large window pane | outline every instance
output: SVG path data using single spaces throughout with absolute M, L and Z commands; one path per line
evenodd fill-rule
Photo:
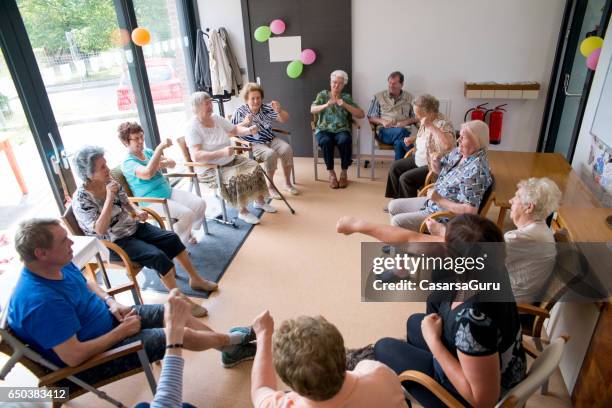
M 185 48 L 186 40 L 181 35 L 177 12 L 176 0 L 134 0 L 134 8 L 139 26 L 147 29 L 151 34 L 151 42 L 143 48 L 154 106 L 161 138 L 172 138 L 180 136 L 183 124 L 190 115 L 189 100 L 189 87 L 187 79 L 187 69 L 185 61 Z M 177 155 L 177 149 L 172 149 L 169 154 Z
M 13 241 L 14 233 L 20 221 L 34 217 L 59 217 L 59 212 L 40 158 L 22 106 L 10 74 L 3 54 L 0 49 L 0 180 L 2 180 L 2 194 L 0 194 L 0 288 L 10 288 L 11 284 L 6 281 L 16 276 L 9 277 L 5 272 L 10 271 L 14 272 L 18 270 L 19 260 L 14 250 Z M 5 300 L 6 291 L 0 289 L 0 302 Z
M 116 136 L 116 130 L 120 122 L 139 119 L 135 108 L 123 109 L 126 85 L 130 80 L 124 75 L 127 71 L 126 54 L 122 47 L 129 38 L 129 34 L 119 30 L 113 0 L 19 0 L 18 5 L 30 38 L 66 151 L 71 156 L 84 145 L 99 145 L 106 149 L 109 166 L 114 166 L 120 163 L 125 154 L 125 149 Z

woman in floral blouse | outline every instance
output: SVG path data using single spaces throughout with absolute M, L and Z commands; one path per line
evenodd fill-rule
M 365 117 L 364 112 L 352 99 L 350 94 L 341 92 L 348 81 L 348 74 L 340 69 L 331 73 L 331 90 L 324 90 L 318 93 L 316 98 L 311 107 L 311 113 L 317 115 L 316 130 L 316 139 L 323 152 L 325 164 L 329 173 L 329 186 L 334 189 L 348 187 L 347 170 L 352 161 L 352 147 L 351 124 L 352 118 L 360 119 Z M 334 170 L 334 146 L 339 148 L 341 163 L 341 171 L 339 181 Z

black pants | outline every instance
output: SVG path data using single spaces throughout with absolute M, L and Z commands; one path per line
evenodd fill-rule
M 352 134 L 346 131 L 335 133 L 324 131 L 320 131 L 316 133 L 317 141 L 323 153 L 327 170 L 334 170 L 334 147 L 337 146 L 340 153 L 341 165 L 341 170 L 347 170 L 352 162 Z
M 428 171 L 428 166 L 424 166 L 418 167 L 415 162 L 414 155 L 407 158 L 396 160 L 391 166 L 388 175 L 385 197 L 394 199 L 401 198 L 412 198 L 417 196 L 419 188 L 423 187 Z
M 147 223 L 139 223 L 138 228 L 134 234 L 128 237 L 119 239 L 114 242 L 126 252 L 132 261 L 155 270 L 159 274 L 163 276 L 167 274 L 174 266 L 172 259 L 185 250 L 185 246 L 181 242 L 179 237 L 173 232 L 164 230 Z M 119 259 L 116 253 L 111 250 L 111 259 L 115 260 Z
M 434 367 L 434 359 L 422 335 L 421 324 L 425 314 L 420 313 L 410 316 L 407 322 L 407 341 L 393 338 L 384 338 L 378 341 L 374 347 L 375 359 L 385 364 L 398 374 L 407 370 L 415 370 L 424 373 L 438 381 Z M 423 407 L 447 407 L 436 396 L 423 386 L 410 381 L 406 381 L 401 384 Z M 457 392 L 449 381 L 445 380 L 441 384 L 456 398 L 466 406 L 470 406 Z

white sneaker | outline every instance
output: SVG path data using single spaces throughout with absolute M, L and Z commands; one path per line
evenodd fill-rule
M 259 224 L 259 219 L 254 215 L 249 212 L 245 213 L 247 214 L 239 213 L 238 218 L 247 223 L 255 225 L 255 224 Z
M 284 190 L 292 195 L 299 195 L 299 190 L 293 186 L 286 186 L 285 185 Z
M 254 203 L 253 204 L 254 208 L 263 210 L 264 211 L 268 213 L 276 213 L 277 211 L 277 209 L 268 203 L 260 204 L 256 202 Z

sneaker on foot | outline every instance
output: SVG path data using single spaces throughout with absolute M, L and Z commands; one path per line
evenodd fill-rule
M 230 368 L 235 366 L 239 364 L 244 361 L 253 360 L 256 352 L 256 346 L 250 343 L 245 345 L 236 345 L 231 352 L 222 352 L 222 363 L 225 368 Z
M 253 205 L 255 209 L 260 209 L 268 213 L 276 213 L 277 211 L 277 209 L 271 205 L 267 203 L 260 204 L 256 202 Z
M 299 190 L 293 186 L 285 186 L 283 190 L 291 194 L 292 195 L 299 195 Z
M 247 214 L 239 213 L 238 218 L 246 223 L 256 225 L 254 224 L 259 224 L 259 219 L 254 215 L 249 212 L 245 213 Z
M 279 193 L 275 190 L 269 190 L 269 194 L 271 198 L 277 200 L 281 200 L 282 198 Z
M 245 336 L 242 343 L 240 344 L 244 345 L 248 344 L 251 342 L 256 340 L 256 336 L 254 330 L 250 327 L 234 327 L 229 330 L 230 333 L 237 332 L 239 332 L 245 334 Z

